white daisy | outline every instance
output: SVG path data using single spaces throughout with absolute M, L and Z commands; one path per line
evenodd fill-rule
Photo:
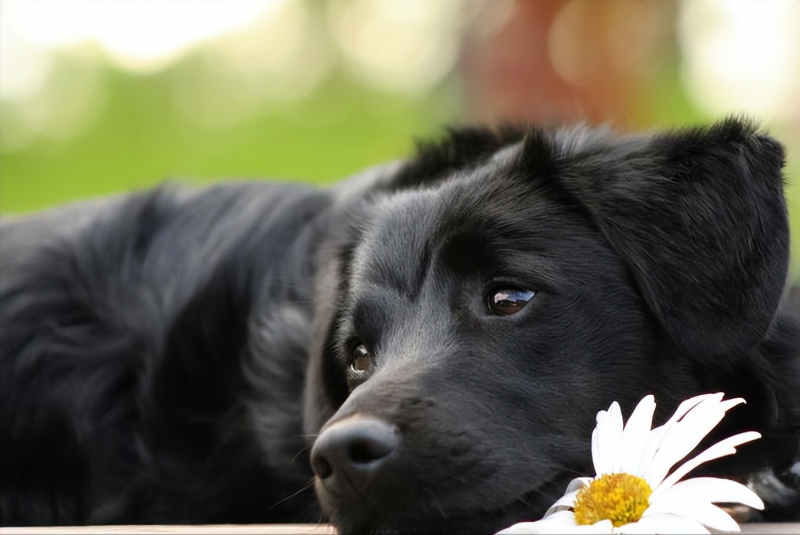
M 720 441 L 673 470 L 673 466 L 695 449 L 705 436 L 719 423 L 730 408 L 745 402 L 740 398 L 723 400 L 723 393 L 697 396 L 681 403 L 674 415 L 662 426 L 651 429 L 656 404 L 652 395 L 641 400 L 624 427 L 620 407 L 615 401 L 608 410 L 597 413 L 597 424 L 592 435 L 592 454 L 596 477 L 576 478 L 569 485 L 564 496 L 551 507 L 541 521 L 520 523 L 502 531 L 497 535 L 535 533 L 709 533 L 708 528 L 723 531 L 739 531 L 738 523 L 713 503 L 739 503 L 761 510 L 765 506 L 760 498 L 745 486 L 730 480 L 706 477 L 681 480 L 689 472 L 705 462 L 735 453 L 738 445 L 760 438 L 758 432 L 745 432 Z

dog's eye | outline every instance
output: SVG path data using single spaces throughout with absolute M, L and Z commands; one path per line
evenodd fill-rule
M 530 300 L 534 297 L 535 293 L 524 289 L 510 287 L 508 288 L 502 288 L 491 291 L 488 296 L 488 305 L 489 309 L 493 314 L 500 315 L 512 315 L 521 311 Z
M 353 372 L 357 374 L 362 374 L 369 371 L 372 366 L 372 359 L 368 350 L 364 344 L 359 344 L 352 349 L 351 356 L 351 364 L 350 366 Z

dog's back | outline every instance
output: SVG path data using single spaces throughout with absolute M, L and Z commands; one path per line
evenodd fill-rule
M 191 193 L 167 187 L 129 197 L 80 204 L 35 216 L 6 220 L 0 231 L 0 300 L 2 304 L 0 336 L 0 450 L 0 515 L 3 525 L 100 522 L 244 521 L 304 514 L 309 500 L 294 499 L 265 514 L 266 508 L 307 485 L 312 473 L 293 458 L 304 446 L 299 412 L 304 362 L 296 357 L 306 350 L 309 323 L 311 242 L 317 230 L 315 222 L 330 202 L 326 194 L 299 186 L 261 184 L 228 184 Z M 271 368 L 262 370 L 247 359 L 263 334 L 268 340 L 257 350 L 270 356 Z M 247 407 L 268 397 L 281 400 L 267 404 L 273 412 L 253 414 Z M 249 324 L 249 312 L 259 307 L 259 325 Z M 257 391 L 248 387 L 265 380 L 271 387 Z M 255 457 L 265 461 L 254 466 L 246 461 Z M 251 430 L 263 430 L 264 443 Z

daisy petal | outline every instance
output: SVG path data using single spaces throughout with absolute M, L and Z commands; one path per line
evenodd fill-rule
M 581 477 L 572 480 L 568 485 L 565 491 L 565 493 L 576 491 L 589 486 L 594 478 L 586 477 Z
M 534 522 L 523 522 L 516 524 L 497 533 L 497 535 L 547 534 L 568 533 L 604 533 L 611 534 L 613 526 L 610 521 L 604 521 L 591 525 L 576 525 L 573 513 L 568 511 L 562 511 L 552 515 L 546 519 Z
M 660 496 L 659 500 L 666 499 L 674 493 L 684 497 L 688 500 L 705 501 L 712 503 L 739 503 L 755 509 L 764 509 L 764 503 L 757 494 L 744 485 L 731 480 L 708 477 L 699 477 L 680 481 L 667 490 Z
M 716 393 L 712 394 L 702 394 L 681 402 L 673 415 L 664 426 L 668 426 L 683 418 L 686 414 L 697 406 L 697 405 L 710 399 L 720 400 L 724 397 L 724 393 Z
M 718 425 L 730 408 L 744 402 L 741 398 L 721 401 L 722 394 L 715 394 L 703 400 L 686 413 L 681 420 L 672 424 L 675 429 L 664 436 L 655 453 L 651 462 L 651 466 L 647 471 L 647 482 L 662 480 L 673 466 L 696 448 L 709 432 Z
M 576 491 L 570 492 L 567 493 L 556 501 L 553 505 L 549 507 L 544 516 L 543 519 L 547 518 L 558 512 L 573 508 L 574 506 L 575 500 L 578 493 L 577 489 Z
M 687 413 L 681 419 L 679 423 L 683 428 L 682 433 L 693 433 L 694 436 L 682 436 L 687 451 L 682 455 L 684 456 L 694 449 L 705 436 L 711 430 L 723 419 L 727 411 L 737 405 L 744 403 L 744 399 L 738 398 L 723 401 L 716 396 L 721 396 L 721 394 L 710 397 L 704 400 Z
M 635 475 L 642 477 L 650 484 L 651 488 L 656 488 L 661 482 L 666 475 L 666 473 L 659 479 L 655 474 L 661 472 L 661 468 L 654 464 L 653 460 L 668 429 L 665 425 L 652 430 L 649 434 L 646 443 L 643 447 L 643 450 L 639 457 L 639 462 L 640 470 Z
M 700 523 L 692 519 L 668 514 L 657 514 L 642 519 L 637 522 L 624 525 L 616 529 L 617 533 L 634 534 L 710 534 L 709 530 Z
M 602 520 L 602 521 L 589 525 L 578 525 L 572 526 L 570 530 L 560 532 L 563 533 L 575 533 L 598 534 L 609 534 L 613 533 L 613 523 L 609 520 Z
M 543 519 L 548 517 L 559 511 L 570 509 L 574 506 L 575 499 L 579 490 L 588 486 L 591 482 L 592 478 L 585 477 L 574 479 L 569 483 L 565 491 L 565 494 L 554 503 L 546 512 Z
M 670 488 L 692 470 L 698 466 L 708 461 L 736 453 L 736 447 L 747 442 L 757 439 L 761 437 L 760 433 L 752 431 L 735 435 L 721 441 L 713 445 L 695 457 L 686 462 L 678 468 L 671 474 L 654 490 L 651 496 L 651 502 L 655 501 L 657 497 Z
M 654 463 L 654 459 L 661 447 L 662 443 L 668 435 L 668 431 L 685 415 L 699 404 L 708 399 L 721 399 L 724 394 L 718 393 L 716 394 L 705 394 L 694 397 L 684 401 L 680 404 L 670 419 L 663 425 L 653 429 L 650 433 L 648 440 L 640 459 L 640 465 L 645 469 L 644 473 L 637 474 L 646 479 L 652 488 L 656 488 L 662 481 L 670 467 L 663 468 L 664 460 L 660 463 Z
M 673 494 L 670 500 L 661 499 L 650 506 L 643 516 L 645 518 L 653 514 L 669 514 L 692 519 L 712 529 L 723 531 L 739 531 L 739 526 L 725 511 L 707 501 L 700 501 Z
M 622 437 L 620 463 L 620 470 L 627 473 L 637 475 L 641 472 L 640 467 L 640 457 L 651 430 L 653 415 L 656 407 L 654 396 L 648 395 L 639 402 L 624 427 Z
M 593 463 L 596 475 L 600 473 L 599 469 L 605 468 L 600 446 L 600 433 L 598 430 L 600 418 L 600 412 L 597 416 L 598 425 L 596 425 L 592 432 L 591 441 L 591 450 Z
M 539 533 L 534 529 L 537 529 L 533 526 L 539 522 L 520 522 L 502 530 L 496 533 L 496 535 L 511 535 L 520 534 Z
M 596 416 L 597 424 L 592 434 L 592 453 L 594 466 L 596 474 L 600 475 L 617 471 L 618 446 L 622 437 L 623 423 L 620 406 L 615 400 L 607 411 L 599 411 Z

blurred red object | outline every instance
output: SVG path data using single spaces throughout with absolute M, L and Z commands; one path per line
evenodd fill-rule
M 634 0 L 510 0 L 486 2 L 473 19 L 465 40 L 461 63 L 468 117 L 472 120 L 490 123 L 505 120 L 557 123 L 583 121 L 594 123 L 610 121 L 627 126 L 649 125 L 652 119 L 640 102 L 650 86 L 658 81 L 660 69 L 674 67 L 677 55 L 674 34 L 676 3 L 671 0 L 642 1 Z

